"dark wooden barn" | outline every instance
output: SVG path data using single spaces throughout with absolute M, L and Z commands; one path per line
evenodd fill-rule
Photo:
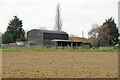
M 45 30 L 33 29 L 29 31 L 28 30 L 27 35 L 28 42 L 32 47 L 32 45 L 35 46 L 44 47 L 42 46 L 48 47 L 55 46 L 55 42 L 51 41 L 54 40 L 68 40 L 68 34 L 66 32 L 62 31 L 59 31 Z

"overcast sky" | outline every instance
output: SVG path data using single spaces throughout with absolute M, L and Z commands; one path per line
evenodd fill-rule
M 107 19 L 111 17 L 113 17 L 114 18 L 116 23 L 118 23 L 118 1 L 120 0 L 0 0 L 0 32 L 4 32 L 8 26 L 9 20 L 13 19 L 13 16 L 17 15 L 22 21 L 23 19 L 23 29 L 25 29 L 27 31 L 33 29 L 39 29 L 40 27 L 44 27 L 49 30 L 53 30 L 55 22 L 55 19 L 56 7 L 59 1 L 61 10 L 61 16 L 63 24 L 62 29 L 63 27 L 63 31 L 65 31 L 69 34 L 73 34 L 81 37 L 82 35 L 82 31 L 84 31 L 84 36 L 87 37 L 88 32 L 92 27 L 93 24 L 97 24 L 102 25 L 106 18 Z

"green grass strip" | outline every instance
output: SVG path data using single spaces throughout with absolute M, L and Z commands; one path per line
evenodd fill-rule
M 106 50 L 92 49 L 39 49 L 35 48 L 37 49 L 1 49 L 3 53 L 4 52 L 120 52 L 120 50 Z

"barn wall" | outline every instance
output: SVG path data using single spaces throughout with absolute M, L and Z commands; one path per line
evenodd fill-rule
M 68 34 L 57 34 L 49 33 L 51 34 L 47 33 L 43 33 L 43 38 L 44 40 L 49 39 L 50 40 L 57 39 L 64 40 L 68 40 Z
M 39 31 L 31 30 L 33 31 L 31 31 L 27 34 L 28 40 L 29 43 L 30 41 L 31 45 L 38 46 L 43 46 L 43 33 Z M 32 45 L 32 43 L 33 43 L 33 44 Z

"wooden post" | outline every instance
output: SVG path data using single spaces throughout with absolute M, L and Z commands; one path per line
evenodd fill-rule
M 71 47 L 73 48 L 73 43 L 71 43 Z
M 78 44 L 76 42 L 76 48 L 78 48 Z

